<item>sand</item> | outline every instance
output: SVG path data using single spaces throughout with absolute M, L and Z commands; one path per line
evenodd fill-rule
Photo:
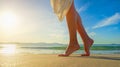
M 4 55 L 0 54 L 0 67 L 120 67 L 120 54 L 115 54 L 101 55 L 95 54 L 97 55 L 92 55 L 89 57 L 82 57 L 78 55 L 72 55 L 68 57 L 58 57 L 58 56 L 54 54 L 55 55 L 49 54 L 24 54 L 8 55 Z

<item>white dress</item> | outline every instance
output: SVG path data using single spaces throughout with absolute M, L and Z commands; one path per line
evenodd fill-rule
M 73 0 L 51 0 L 51 5 L 54 11 L 54 12 L 58 17 L 60 21 L 62 21 L 64 17 L 65 17 L 71 6 L 73 2 Z

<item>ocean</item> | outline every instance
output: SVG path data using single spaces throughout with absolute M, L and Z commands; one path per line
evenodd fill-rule
M 67 46 L 66 44 L 52 43 L 16 43 L 12 44 L 6 43 L 8 44 L 2 43 L 4 44 L 0 44 L 0 54 L 18 54 L 25 53 L 40 54 L 59 54 L 64 53 L 65 50 Z M 94 44 L 91 48 L 90 52 L 92 53 L 90 54 L 120 54 L 120 44 Z M 81 46 L 80 50 L 76 51 L 75 54 L 80 54 L 84 53 L 84 49 L 83 45 L 79 45 Z

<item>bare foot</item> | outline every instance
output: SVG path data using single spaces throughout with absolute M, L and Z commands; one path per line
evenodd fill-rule
M 66 50 L 65 54 L 60 54 L 57 56 L 64 56 L 64 57 L 68 56 L 74 52 L 80 49 L 80 48 L 79 44 L 75 45 L 72 44 L 71 46 L 70 44 Z
M 82 56 L 90 56 L 90 48 L 93 44 L 95 42 L 91 39 L 89 40 L 87 40 L 89 41 L 84 44 L 84 48 L 86 53 L 81 55 Z

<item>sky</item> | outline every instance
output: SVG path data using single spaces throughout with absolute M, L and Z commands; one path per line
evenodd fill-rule
M 24 42 L 22 43 L 31 42 L 37 42 L 56 43 L 61 43 L 65 44 L 69 42 L 69 35 L 65 17 L 64 20 L 61 22 L 59 21 L 57 17 L 54 13 L 52 9 L 50 4 L 50 0 L 0 0 L 0 42 Z M 120 8 L 119 3 L 120 5 L 120 0 L 79 0 L 75 0 L 75 7 L 82 19 L 82 22 L 88 34 L 95 42 L 95 44 L 111 44 L 113 43 L 120 44 Z M 83 43 L 82 42 L 81 38 L 78 33 L 78 39 L 79 43 Z

